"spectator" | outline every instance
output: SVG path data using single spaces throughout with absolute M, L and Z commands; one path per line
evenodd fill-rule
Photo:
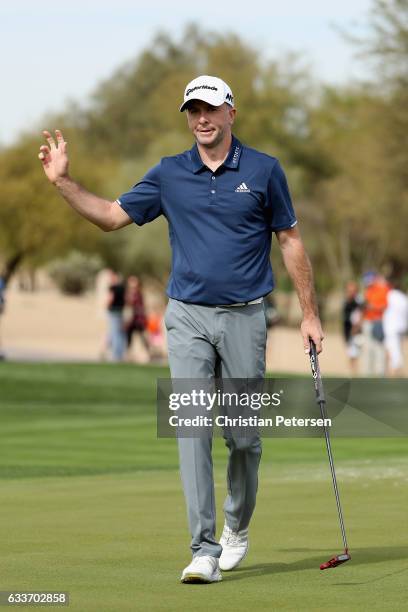
M 388 360 L 388 371 L 390 376 L 394 377 L 403 375 L 404 360 L 403 359 L 402 344 L 403 336 L 408 330 L 408 298 L 406 294 L 400 290 L 399 282 L 396 279 L 391 282 L 391 288 L 387 295 L 387 306 L 384 313 L 383 322 L 385 340 L 385 344 Z
M 137 276 L 129 276 L 126 286 L 125 303 L 125 330 L 127 343 L 128 355 L 129 357 L 132 344 L 133 336 L 136 334 L 140 339 L 150 359 L 150 355 L 149 344 L 146 335 L 146 315 L 140 281 Z
M 277 310 L 274 297 L 270 292 L 264 299 L 264 304 L 266 324 L 268 330 L 278 324 L 280 320 L 280 316 Z
M 123 311 L 125 303 L 125 286 L 120 276 L 115 271 L 110 271 L 110 281 L 107 306 L 109 327 L 109 344 L 113 361 L 122 361 L 126 347 L 126 342 L 125 333 L 123 327 Z
M 147 316 L 147 331 L 150 345 L 151 357 L 160 361 L 165 355 L 165 344 L 164 321 L 163 312 L 161 308 L 158 307 Z
M 374 272 L 367 272 L 363 277 L 363 282 L 365 287 L 364 296 L 363 325 L 364 348 L 363 351 L 363 364 L 364 374 L 369 376 L 373 375 L 384 376 L 386 363 L 384 341 L 384 336 L 382 320 L 383 314 L 387 305 L 387 294 L 389 290 L 389 286 L 384 277 Z
M 345 300 L 343 304 L 343 333 L 347 347 L 347 353 L 349 360 L 351 373 L 354 377 L 358 372 L 358 360 L 360 355 L 362 344 L 362 326 L 363 304 L 362 300 L 359 296 L 359 287 L 355 281 L 349 281 L 346 286 L 346 291 Z

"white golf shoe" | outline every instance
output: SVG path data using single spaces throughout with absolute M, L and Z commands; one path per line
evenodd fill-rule
M 222 580 L 222 576 L 219 567 L 219 562 L 218 558 L 206 555 L 202 556 L 195 556 L 192 561 L 183 571 L 181 578 L 181 583 L 207 583 L 218 582 Z
M 238 566 L 245 557 L 248 551 L 249 546 L 248 537 L 248 528 L 237 532 L 232 530 L 225 523 L 222 535 L 220 539 L 220 543 L 223 549 L 219 562 L 220 569 L 227 571 L 231 570 Z

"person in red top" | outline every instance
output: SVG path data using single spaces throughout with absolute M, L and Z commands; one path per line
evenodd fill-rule
M 133 337 L 135 335 L 139 336 L 150 360 L 150 349 L 148 340 L 146 336 L 146 329 L 147 321 L 143 297 L 141 289 L 141 285 L 138 277 L 134 276 L 129 276 L 127 280 L 125 298 L 125 307 L 127 314 L 125 318 L 125 330 L 127 342 L 128 356 L 130 355 Z
M 365 286 L 364 297 L 363 324 L 364 347 L 363 354 L 363 373 L 369 376 L 373 375 L 380 376 L 384 376 L 386 367 L 386 359 L 384 343 L 384 335 L 382 323 L 383 314 L 387 306 L 387 295 L 390 288 L 384 277 L 374 272 L 368 272 L 363 277 L 363 282 Z

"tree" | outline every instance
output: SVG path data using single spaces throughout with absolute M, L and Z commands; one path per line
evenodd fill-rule
M 159 34 L 144 52 L 116 72 L 95 91 L 90 108 L 81 110 L 72 108 L 71 118 L 84 132 L 84 140 L 92 151 L 100 152 L 104 151 L 120 160 L 119 172 L 109 177 L 109 191 L 117 195 L 139 180 L 147 169 L 158 162 L 160 157 L 173 154 L 192 146 L 192 138 L 186 127 L 185 116 L 178 112 L 185 84 L 199 73 L 218 74 L 231 83 L 238 108 L 238 115 L 235 131 L 244 142 L 281 158 L 289 173 L 292 189 L 295 195 L 302 193 L 316 178 L 329 176 L 332 172 L 329 158 L 322 156 L 310 137 L 308 126 L 313 89 L 308 75 L 296 57 L 289 57 L 281 62 L 263 62 L 259 52 L 234 34 L 228 33 L 222 35 L 203 31 L 194 26 L 188 26 L 179 42 L 164 34 Z M 121 232 L 120 236 L 107 236 L 104 241 L 104 256 L 111 265 L 140 273 L 144 269 L 162 279 L 166 276 L 170 263 L 167 226 L 160 220 L 145 227 L 140 232 L 133 227 Z
M 406 245 L 406 229 L 408 222 L 408 148 L 407 144 L 408 122 L 408 0 L 373 0 L 366 36 L 353 39 L 363 57 L 372 62 L 375 68 L 372 86 L 383 103 L 373 122 L 374 127 L 379 125 L 384 167 L 386 174 L 382 187 L 385 213 L 383 220 L 388 239 L 387 250 L 387 259 L 395 270 L 400 272 L 408 268 L 405 255 Z
M 8 278 L 23 263 L 36 267 L 54 257 L 65 253 L 67 249 L 75 246 L 89 252 L 98 248 L 100 241 L 100 230 L 84 222 L 63 202 L 53 186 L 45 180 L 40 163 L 37 158 L 40 136 L 26 135 L 18 144 L 9 147 L 0 154 L 0 255 Z M 91 161 L 81 148 L 81 143 L 79 139 L 73 147 L 74 171 L 78 179 L 84 178 L 89 188 L 97 190 L 101 188 L 104 169 L 103 163 L 95 164 L 95 159 Z
M 375 0 L 364 49 L 380 66 L 372 83 L 318 89 L 296 55 L 265 62 L 259 51 L 232 33 L 221 34 L 203 31 L 190 25 L 178 40 L 162 33 L 136 58 L 122 67 L 97 88 L 87 109 L 74 103 L 64 112 L 49 118 L 46 125 L 62 128 L 70 146 L 73 176 L 90 190 L 112 199 L 135 184 L 160 158 L 191 147 L 192 138 L 178 109 L 186 83 L 200 73 L 218 74 L 232 85 L 238 109 L 235 133 L 246 143 L 280 158 L 286 171 L 308 249 L 312 256 L 318 288 L 322 294 L 368 267 L 379 267 L 390 261 L 396 267 L 405 267 L 405 228 L 408 223 L 408 186 L 406 134 L 408 130 L 407 57 L 407 2 Z M 150 274 L 163 281 L 169 270 L 170 260 L 166 222 L 160 219 L 140 230 L 133 226 L 112 234 L 104 234 L 74 214 L 44 180 L 36 156 L 40 137 L 31 135 L 22 142 L 0 153 L 0 248 L 8 259 L 10 270 L 24 258 L 36 265 L 76 247 L 100 252 L 107 263 L 123 271 Z M 285 275 L 277 261 L 278 283 L 285 285 Z

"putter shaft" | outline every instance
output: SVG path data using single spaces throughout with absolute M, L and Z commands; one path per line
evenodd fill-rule
M 325 406 L 325 399 L 322 380 L 318 360 L 315 343 L 310 339 L 310 359 L 312 372 L 316 394 L 316 400 L 319 406 L 322 418 L 327 450 L 332 478 L 337 507 L 345 554 L 348 554 L 348 547 L 339 493 L 334 465 L 333 457 L 330 440 L 329 431 L 325 424 L 325 420 L 327 417 Z

